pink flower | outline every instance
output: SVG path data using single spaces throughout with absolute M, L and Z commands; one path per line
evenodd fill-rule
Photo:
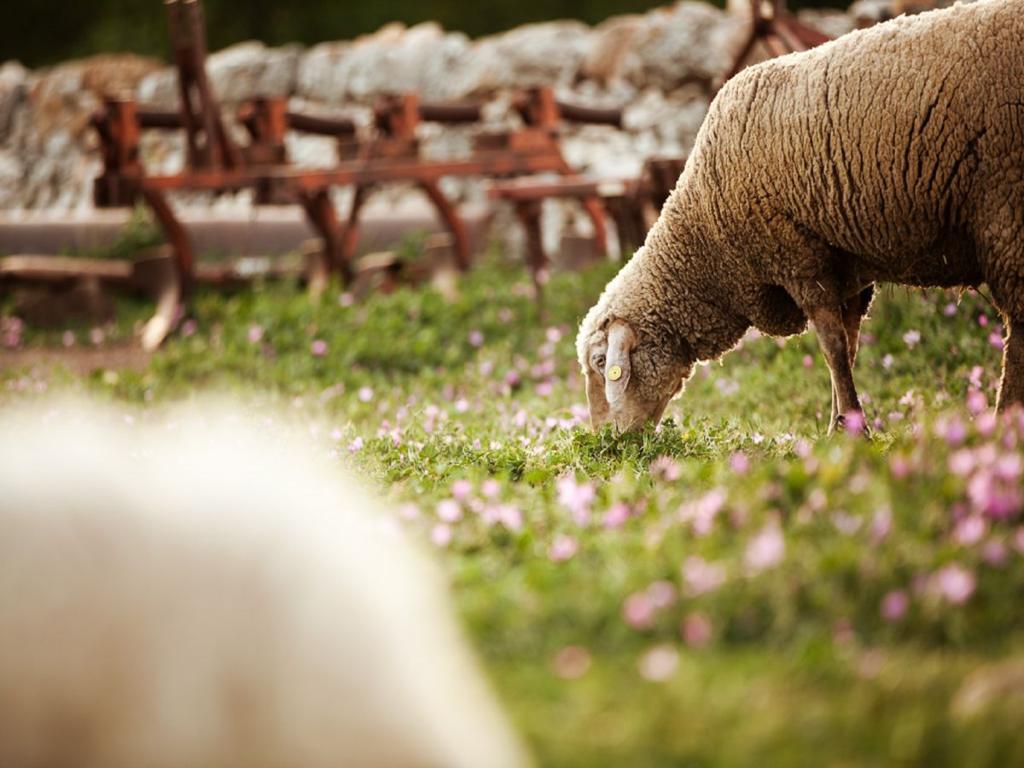
M 473 490 L 473 484 L 469 480 L 463 479 L 455 481 L 452 485 L 451 490 L 453 498 L 459 501 L 467 501 Z
M 650 584 L 647 588 L 646 593 L 653 607 L 657 610 L 662 610 L 674 604 L 677 598 L 676 590 L 673 584 L 666 580 L 658 580 Z
M 991 539 L 987 541 L 982 549 L 982 556 L 987 564 L 993 567 L 1001 567 L 1005 564 L 1008 554 L 1008 550 L 1006 544 L 1002 541 L 998 539 Z
M 735 474 L 740 475 L 744 475 L 749 471 L 750 463 L 749 459 L 745 453 L 741 451 L 737 451 L 732 454 L 729 461 L 731 471 Z
M 596 492 L 592 483 L 577 483 L 574 477 L 570 475 L 564 475 L 557 480 L 556 485 L 559 503 L 571 513 L 574 521 L 579 525 L 584 525 L 589 522 L 592 504 L 596 496 Z
M 447 523 L 452 523 L 461 519 L 463 514 L 461 505 L 455 499 L 445 499 L 438 503 L 436 508 L 436 512 L 439 519 Z
M 584 647 L 571 645 L 563 648 L 555 655 L 552 664 L 555 674 L 560 678 L 569 680 L 581 678 L 590 668 L 592 661 L 590 654 Z
M 354 295 L 349 292 L 344 292 L 339 295 L 338 302 L 339 306 L 344 307 L 350 307 L 354 305 L 355 301 Z
M 65 348 L 69 348 L 74 346 L 76 342 L 76 336 L 74 331 L 69 330 L 63 332 L 62 337 L 62 344 Z
M 546 329 L 545 334 L 547 341 L 553 344 L 558 343 L 562 338 L 562 331 L 557 327 L 552 326 Z
M 630 507 L 624 502 L 619 501 L 613 504 L 605 513 L 602 519 L 603 526 L 607 529 L 614 529 L 623 525 L 629 519 L 631 512 Z
M 357 395 L 359 400 L 364 403 L 368 403 L 373 399 L 374 395 L 374 390 L 368 386 L 362 386 L 358 391 Z
M 523 525 L 523 519 L 521 510 L 517 506 L 510 504 L 503 504 L 498 506 L 497 511 L 497 520 L 507 529 L 513 532 L 517 532 L 521 530 Z
M 444 523 L 438 523 L 431 529 L 431 540 L 436 547 L 447 547 L 451 541 L 452 537 L 452 530 L 450 526 Z
M 562 534 L 555 537 L 550 546 L 548 552 L 549 559 L 554 562 L 564 562 L 574 557 L 578 550 L 578 543 L 576 539 L 570 536 Z
M 908 348 L 912 348 L 920 342 L 921 338 L 920 332 L 916 330 L 908 330 L 903 336 L 903 340 Z
M 886 354 L 881 361 L 883 369 L 888 370 L 893 366 L 894 360 L 893 356 L 890 354 Z
M 489 478 L 482 483 L 481 488 L 481 493 L 485 498 L 492 499 L 496 498 L 500 494 L 501 488 L 500 482 L 493 478 Z
M 655 607 L 647 592 L 637 592 L 628 596 L 623 604 L 622 613 L 624 619 L 631 628 L 639 630 L 649 629 L 653 625 L 655 616 Z
M 813 365 L 814 361 L 812 356 L 808 354 L 805 354 L 802 360 L 802 364 L 804 368 L 810 369 Z
M 724 565 L 716 563 L 710 563 L 697 555 L 690 555 L 684 561 L 681 568 L 682 579 L 688 596 L 695 597 L 718 589 L 726 581 L 726 571 Z
M 967 431 L 966 427 L 961 419 L 955 416 L 940 422 L 936 425 L 936 434 L 944 439 L 950 447 L 955 447 L 963 443 L 967 436 Z
M 905 615 L 909 606 L 909 598 L 907 594 L 904 590 L 894 590 L 887 593 L 883 598 L 880 608 L 881 615 L 886 621 L 893 622 L 900 621 Z
M 725 491 L 720 488 L 714 488 L 695 501 L 684 503 L 679 509 L 677 515 L 680 522 L 689 523 L 695 535 L 702 537 L 710 533 L 716 517 L 724 507 L 727 497 Z
M 962 546 L 971 546 L 978 543 L 986 535 L 988 528 L 987 523 L 979 516 L 973 515 L 963 519 L 958 523 L 953 532 L 953 540 L 958 544 Z
M 845 427 L 845 431 L 851 434 L 859 434 L 863 432 L 866 423 L 863 413 L 859 411 L 851 411 L 846 413 L 844 419 Z
M 364 439 L 360 436 L 358 436 L 349 443 L 348 448 L 349 452 L 354 453 L 360 451 L 364 446 Z
M 679 655 L 675 647 L 667 644 L 663 644 L 652 648 L 642 655 L 638 662 L 638 671 L 642 678 L 651 682 L 663 682 L 672 677 L 678 667 Z
M 101 345 L 105 339 L 105 333 L 101 328 L 95 327 L 90 330 L 89 335 L 91 343 L 96 346 Z M 186 337 L 195 332 L 195 325 L 193 321 L 191 328 L 191 333 L 187 332 L 189 328 L 187 321 L 181 327 L 181 334 Z
M 949 302 L 944 306 L 943 311 L 943 315 L 947 317 L 951 317 L 957 313 L 957 306 L 954 302 Z
M 649 468 L 650 474 L 654 477 L 670 482 L 678 480 L 681 475 L 681 469 L 678 463 L 669 456 L 660 456 L 652 462 Z
M 328 347 L 327 342 L 321 339 L 315 339 L 311 344 L 311 354 L 317 357 L 322 357 L 326 355 L 328 351 Z
M 482 346 L 484 342 L 484 334 L 478 330 L 471 330 L 468 335 L 468 340 L 471 346 L 478 348 Z
M 878 545 L 888 536 L 891 531 L 892 523 L 892 513 L 889 507 L 883 506 L 877 509 L 873 515 L 869 531 L 870 538 L 873 544 Z
M 696 649 L 703 649 L 710 643 L 713 631 L 711 621 L 706 614 L 699 612 L 694 612 L 689 614 L 683 619 L 680 629 L 682 637 L 687 646 Z
M 963 477 L 967 476 L 973 471 L 975 464 L 974 454 L 970 449 L 964 448 L 953 452 L 948 459 L 948 466 L 951 473 Z
M 974 574 L 958 564 L 950 564 L 934 573 L 931 581 L 932 587 L 937 594 L 948 602 L 957 605 L 965 603 L 975 591 L 976 581 Z
M 265 332 L 263 327 L 256 324 L 254 324 L 249 327 L 247 334 L 248 341 L 253 344 L 256 344 L 262 341 Z
M 785 543 L 781 529 L 777 523 L 769 522 L 748 542 L 744 557 L 745 564 L 749 572 L 755 574 L 776 566 L 782 561 L 785 551 Z
M 969 389 L 966 401 L 968 411 L 975 416 L 984 411 L 988 408 L 988 404 L 986 396 L 978 389 L 972 387 Z
M 996 349 L 1002 350 L 1004 343 L 1002 334 L 1000 331 L 993 331 L 988 337 L 989 344 Z

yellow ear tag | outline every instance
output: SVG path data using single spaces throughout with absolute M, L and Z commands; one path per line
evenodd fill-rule
M 608 370 L 607 374 L 607 378 L 611 381 L 617 381 L 621 378 L 622 374 L 622 368 L 618 365 L 612 365 Z

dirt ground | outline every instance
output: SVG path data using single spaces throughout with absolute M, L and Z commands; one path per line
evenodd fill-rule
M 44 374 L 56 368 L 62 368 L 79 375 L 88 374 L 98 370 L 142 370 L 147 364 L 151 355 L 136 345 L 94 348 L 82 347 L 60 348 L 35 348 L 11 350 L 7 349 L 0 350 L 0 371 L 17 370 L 32 370 L 38 373 Z

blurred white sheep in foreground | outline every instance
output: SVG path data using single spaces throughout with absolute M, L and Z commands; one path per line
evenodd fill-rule
M 392 524 L 386 510 L 289 433 L 258 426 L 228 409 L 190 407 L 156 423 L 131 425 L 125 417 L 95 406 L 67 403 L 12 411 L 0 416 L 0 766 L 7 768 L 298 768 L 381 767 L 505 768 L 529 763 L 463 643 L 438 575 Z

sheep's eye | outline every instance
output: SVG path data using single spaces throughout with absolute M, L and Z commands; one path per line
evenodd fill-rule
M 594 358 L 594 365 L 598 370 L 603 371 L 606 362 L 606 358 L 604 354 L 600 354 Z

